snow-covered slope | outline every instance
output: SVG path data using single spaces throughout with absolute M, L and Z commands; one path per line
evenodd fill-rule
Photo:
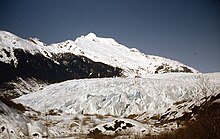
M 198 72 L 198 71 L 179 62 L 172 60 L 156 56 L 148 55 L 143 54 L 135 48 L 130 49 L 125 46 L 120 44 L 111 38 L 104 38 L 98 37 L 93 33 L 89 33 L 88 35 L 79 37 L 75 41 L 69 40 L 59 43 L 48 45 L 46 45 L 35 38 L 30 38 L 27 40 L 21 38 L 8 32 L 4 31 L 0 31 L 0 61 L 13 64 L 16 66 L 19 62 L 14 52 L 15 49 L 21 49 L 33 55 L 40 53 L 45 57 L 50 59 L 56 63 L 61 64 L 52 56 L 55 54 L 62 54 L 69 53 L 80 56 L 83 56 L 92 60 L 92 61 L 104 63 L 110 65 L 114 67 L 118 67 L 124 70 L 124 76 L 132 76 L 141 75 L 147 73 L 155 73 L 178 72 Z
M 6 105 L 0 100 L 0 138 L 3 139 L 10 139 L 25 138 L 29 137 L 30 138 L 41 138 L 46 134 L 45 130 L 45 126 L 40 122 L 39 121 L 35 121 L 26 116 L 19 111 L 11 108 Z
M 143 78 L 116 78 L 94 79 L 72 80 L 50 85 L 43 89 L 34 93 L 23 96 L 14 100 L 39 111 L 44 111 L 44 109 L 60 109 L 66 113 L 79 114 L 91 114 L 108 115 L 121 116 L 125 117 L 134 114 L 142 114 L 147 112 L 148 116 L 150 117 L 156 114 L 163 114 L 169 108 L 173 107 L 175 103 L 183 101 L 194 103 L 202 98 L 206 95 L 209 95 L 213 93 L 215 89 L 220 87 L 220 74 L 208 74 L 204 76 L 195 74 L 164 74 L 163 76 L 159 75 L 150 75 Z M 206 87 L 206 94 L 200 93 L 205 89 L 202 87 Z
M 15 55 L 14 52 L 15 49 L 21 49 L 34 55 L 34 54 L 39 53 L 43 54 L 46 57 L 52 56 L 47 52 L 50 52 L 50 47 L 44 47 L 43 43 L 41 42 L 37 39 L 30 38 L 27 40 L 21 38 L 11 33 L 4 31 L 0 31 L 0 61 L 7 63 L 12 63 L 12 60 L 15 67 L 18 63 L 18 60 Z
M 77 55 L 82 55 L 96 61 L 108 64 L 109 65 L 113 65 L 114 67 L 118 67 L 124 69 L 125 71 L 124 70 L 125 75 L 138 75 L 146 73 L 165 72 L 179 72 L 177 71 L 187 72 L 186 69 L 187 69 L 192 72 L 197 72 L 197 71 L 190 67 L 188 67 L 179 62 L 161 57 L 157 56 L 150 55 L 146 55 L 135 48 L 130 49 L 124 45 L 120 44 L 113 39 L 111 38 L 104 38 L 98 37 L 93 33 L 89 33 L 88 35 L 79 37 L 75 41 L 69 40 L 66 41 L 61 43 L 53 44 L 52 45 L 60 48 L 67 51 L 67 50 Z

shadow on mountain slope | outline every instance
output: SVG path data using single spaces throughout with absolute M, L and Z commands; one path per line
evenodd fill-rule
M 17 50 L 14 50 L 15 55 L 18 60 L 18 65 L 15 67 L 12 60 L 12 64 L 8 64 L 1 62 L 0 63 L 0 75 L 1 79 L 0 80 L 0 85 L 1 83 L 16 79 L 16 77 L 28 78 L 33 77 L 37 79 L 44 80 L 45 80 L 51 83 L 64 81 L 70 79 L 89 78 L 93 78 L 97 77 L 101 78 L 104 77 L 108 77 L 121 76 L 121 74 L 122 70 L 116 67 L 113 67 L 99 62 L 95 62 L 85 57 L 79 56 L 74 55 L 70 53 L 66 53 L 53 55 L 53 59 L 54 59 L 58 62 L 55 62 L 54 60 L 47 58 L 41 54 L 37 54 L 33 55 L 20 49 L 15 49 Z

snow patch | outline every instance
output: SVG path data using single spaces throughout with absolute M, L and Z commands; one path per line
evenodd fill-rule
M 99 136 L 106 135 L 110 136 L 121 135 L 137 135 L 141 136 L 145 135 L 149 135 L 149 134 L 153 135 L 158 132 L 157 131 L 156 129 L 150 127 L 150 126 L 142 124 L 136 121 L 129 119 L 124 119 L 120 118 L 122 119 L 115 119 L 114 121 L 102 124 L 99 125 L 91 129 L 90 130 L 89 136 Z

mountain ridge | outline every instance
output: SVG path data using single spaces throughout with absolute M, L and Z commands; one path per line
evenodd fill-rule
M 150 55 L 146 55 L 135 48 L 129 48 L 117 42 L 111 38 L 106 38 L 98 37 L 93 33 L 89 33 L 88 35 L 79 37 L 74 41 L 73 40 L 69 40 L 59 43 L 55 43 L 48 45 L 40 41 L 36 38 L 29 38 L 26 40 L 19 37 L 11 33 L 4 31 L 0 31 L 0 61 L 5 63 L 17 65 L 18 61 L 13 52 L 15 48 L 16 49 L 21 49 L 33 55 L 38 53 L 42 54 L 46 58 L 51 59 L 54 63 L 59 64 L 53 57 L 54 54 L 59 54 L 70 53 L 77 56 L 83 56 L 95 62 L 100 62 L 109 65 L 113 67 L 117 67 L 123 70 L 123 75 L 128 76 L 137 76 L 142 75 L 148 73 L 156 73 L 179 72 L 186 72 L 197 73 L 198 71 L 177 61 L 157 56 Z

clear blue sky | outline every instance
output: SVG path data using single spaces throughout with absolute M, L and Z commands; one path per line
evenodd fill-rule
M 147 54 L 157 55 L 180 61 L 185 64 L 193 67 L 202 72 L 209 72 L 220 71 L 220 0 L 0 0 L 0 29 L 11 32 L 23 38 L 36 37 L 48 44 L 63 41 L 69 39 L 74 39 L 82 35 L 86 35 L 90 32 L 94 32 L 98 36 L 112 37 L 117 41 L 129 47 L 135 47 Z

